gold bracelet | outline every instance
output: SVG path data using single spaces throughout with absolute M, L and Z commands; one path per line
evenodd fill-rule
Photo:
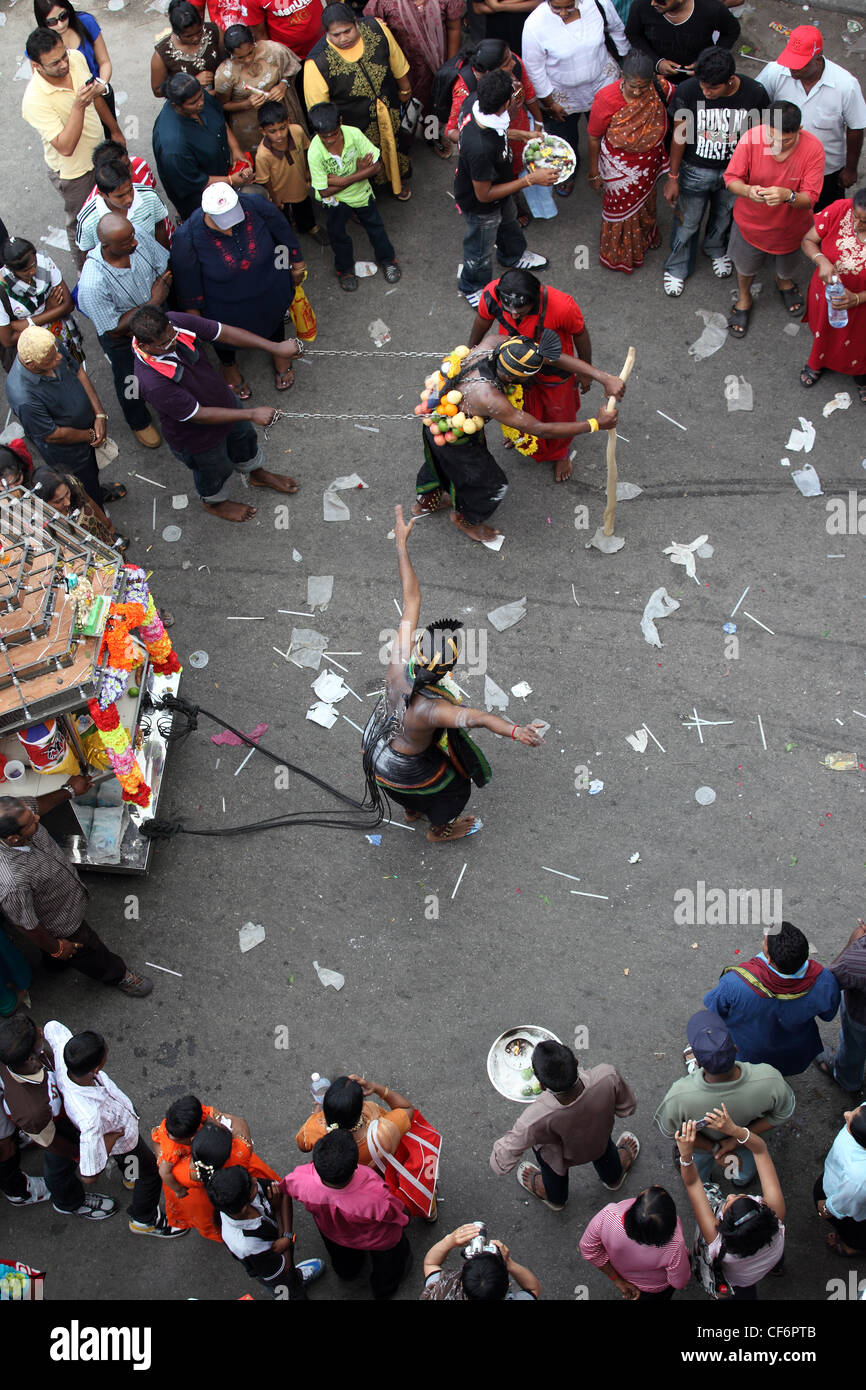
M 599 424 L 597 419 L 593 417 L 588 420 L 590 428 L 590 432 L 593 433 L 598 432 L 599 428 Z

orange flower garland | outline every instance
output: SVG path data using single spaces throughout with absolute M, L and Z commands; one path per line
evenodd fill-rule
M 108 655 L 108 663 L 103 675 L 99 698 L 88 701 L 88 708 L 108 757 L 110 765 L 122 788 L 122 799 L 146 807 L 150 802 L 151 790 L 142 776 L 128 734 L 121 721 L 115 701 L 125 690 L 131 672 L 140 662 L 140 652 L 131 636 L 132 630 L 138 628 L 156 674 L 167 675 L 181 670 L 180 662 L 165 631 L 146 581 L 145 573 L 140 567 L 126 566 L 129 573 L 127 589 L 129 601 L 112 605 L 99 653 Z

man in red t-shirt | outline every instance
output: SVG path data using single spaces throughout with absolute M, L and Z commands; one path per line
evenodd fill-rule
M 497 280 L 489 283 L 481 293 L 468 344 L 471 350 L 480 343 L 494 318 L 498 323 L 500 335 L 508 337 L 516 333 L 541 345 L 542 336 L 550 332 L 559 338 L 560 352 L 591 363 L 590 337 L 580 307 L 570 295 L 552 287 L 543 287 L 537 277 L 526 271 L 511 268 Z M 524 386 L 524 410 L 547 423 L 573 422 L 578 418 L 581 391 L 589 391 L 593 379 L 601 380 L 608 395 L 612 379 L 605 373 L 592 370 L 581 376 L 561 371 L 552 366 L 556 356 L 555 345 L 549 337 L 544 344 L 545 356 L 551 356 L 551 364 Z M 534 439 L 533 460 L 554 462 L 556 482 L 564 481 L 571 477 L 570 438 Z
M 779 101 L 766 112 L 764 124 L 748 131 L 740 140 L 723 175 L 728 189 L 736 195 L 728 253 L 737 272 L 739 294 L 727 324 L 733 336 L 741 338 L 746 334 L 753 304 L 751 286 L 757 271 L 768 255 L 775 258 L 776 283 L 789 316 L 800 319 L 804 308 L 804 296 L 792 278 L 798 271 L 801 241 L 813 224 L 813 208 L 823 188 L 825 152 L 819 139 L 801 128 L 801 110 L 791 102 Z
M 307 58 L 311 50 L 322 36 L 322 22 L 323 0 L 257 0 L 257 7 L 263 14 L 268 38 L 289 47 L 302 61 Z
M 253 29 L 256 38 L 265 37 L 264 23 L 259 0 L 207 0 L 209 18 L 223 33 L 230 26 L 243 24 Z M 190 0 L 197 10 L 204 16 L 205 0 Z

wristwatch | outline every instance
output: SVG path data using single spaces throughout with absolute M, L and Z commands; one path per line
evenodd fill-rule
M 787 202 L 792 206 L 795 202 L 797 195 L 796 191 L 792 191 Z
M 75 793 L 68 781 L 67 782 L 62 785 L 61 789 L 65 790 L 69 793 L 69 797 L 70 801 L 75 798 Z

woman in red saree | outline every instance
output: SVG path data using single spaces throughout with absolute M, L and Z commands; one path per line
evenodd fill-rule
M 603 191 L 600 260 L 605 267 L 629 274 L 641 266 L 646 252 L 662 244 L 656 217 L 656 182 L 670 167 L 664 140 L 668 128 L 667 103 L 675 90 L 668 81 L 654 76 L 651 59 L 634 49 L 623 60 L 622 79 L 601 89 L 594 99 L 588 123 L 589 168 L 588 181 L 596 191 Z
M 854 376 L 861 403 L 866 404 L 866 189 L 860 189 L 853 198 L 835 201 L 815 216 L 815 225 L 803 240 L 802 251 L 816 266 L 808 292 L 806 319 L 813 334 L 812 352 L 799 377 L 804 387 L 812 387 L 826 370 Z M 825 291 L 828 284 L 837 276 L 845 289 L 845 295 L 836 302 L 848 312 L 848 324 L 844 329 L 830 326 Z
M 205 1184 L 215 1167 L 242 1166 L 257 1178 L 278 1182 L 280 1176 L 254 1152 L 248 1126 L 244 1120 L 201 1104 L 195 1097 L 188 1096 L 173 1104 L 161 1123 L 152 1132 L 165 1198 L 165 1206 L 170 1225 L 196 1230 L 206 1239 L 218 1241 L 222 1240 L 220 1219 L 207 1195 Z

